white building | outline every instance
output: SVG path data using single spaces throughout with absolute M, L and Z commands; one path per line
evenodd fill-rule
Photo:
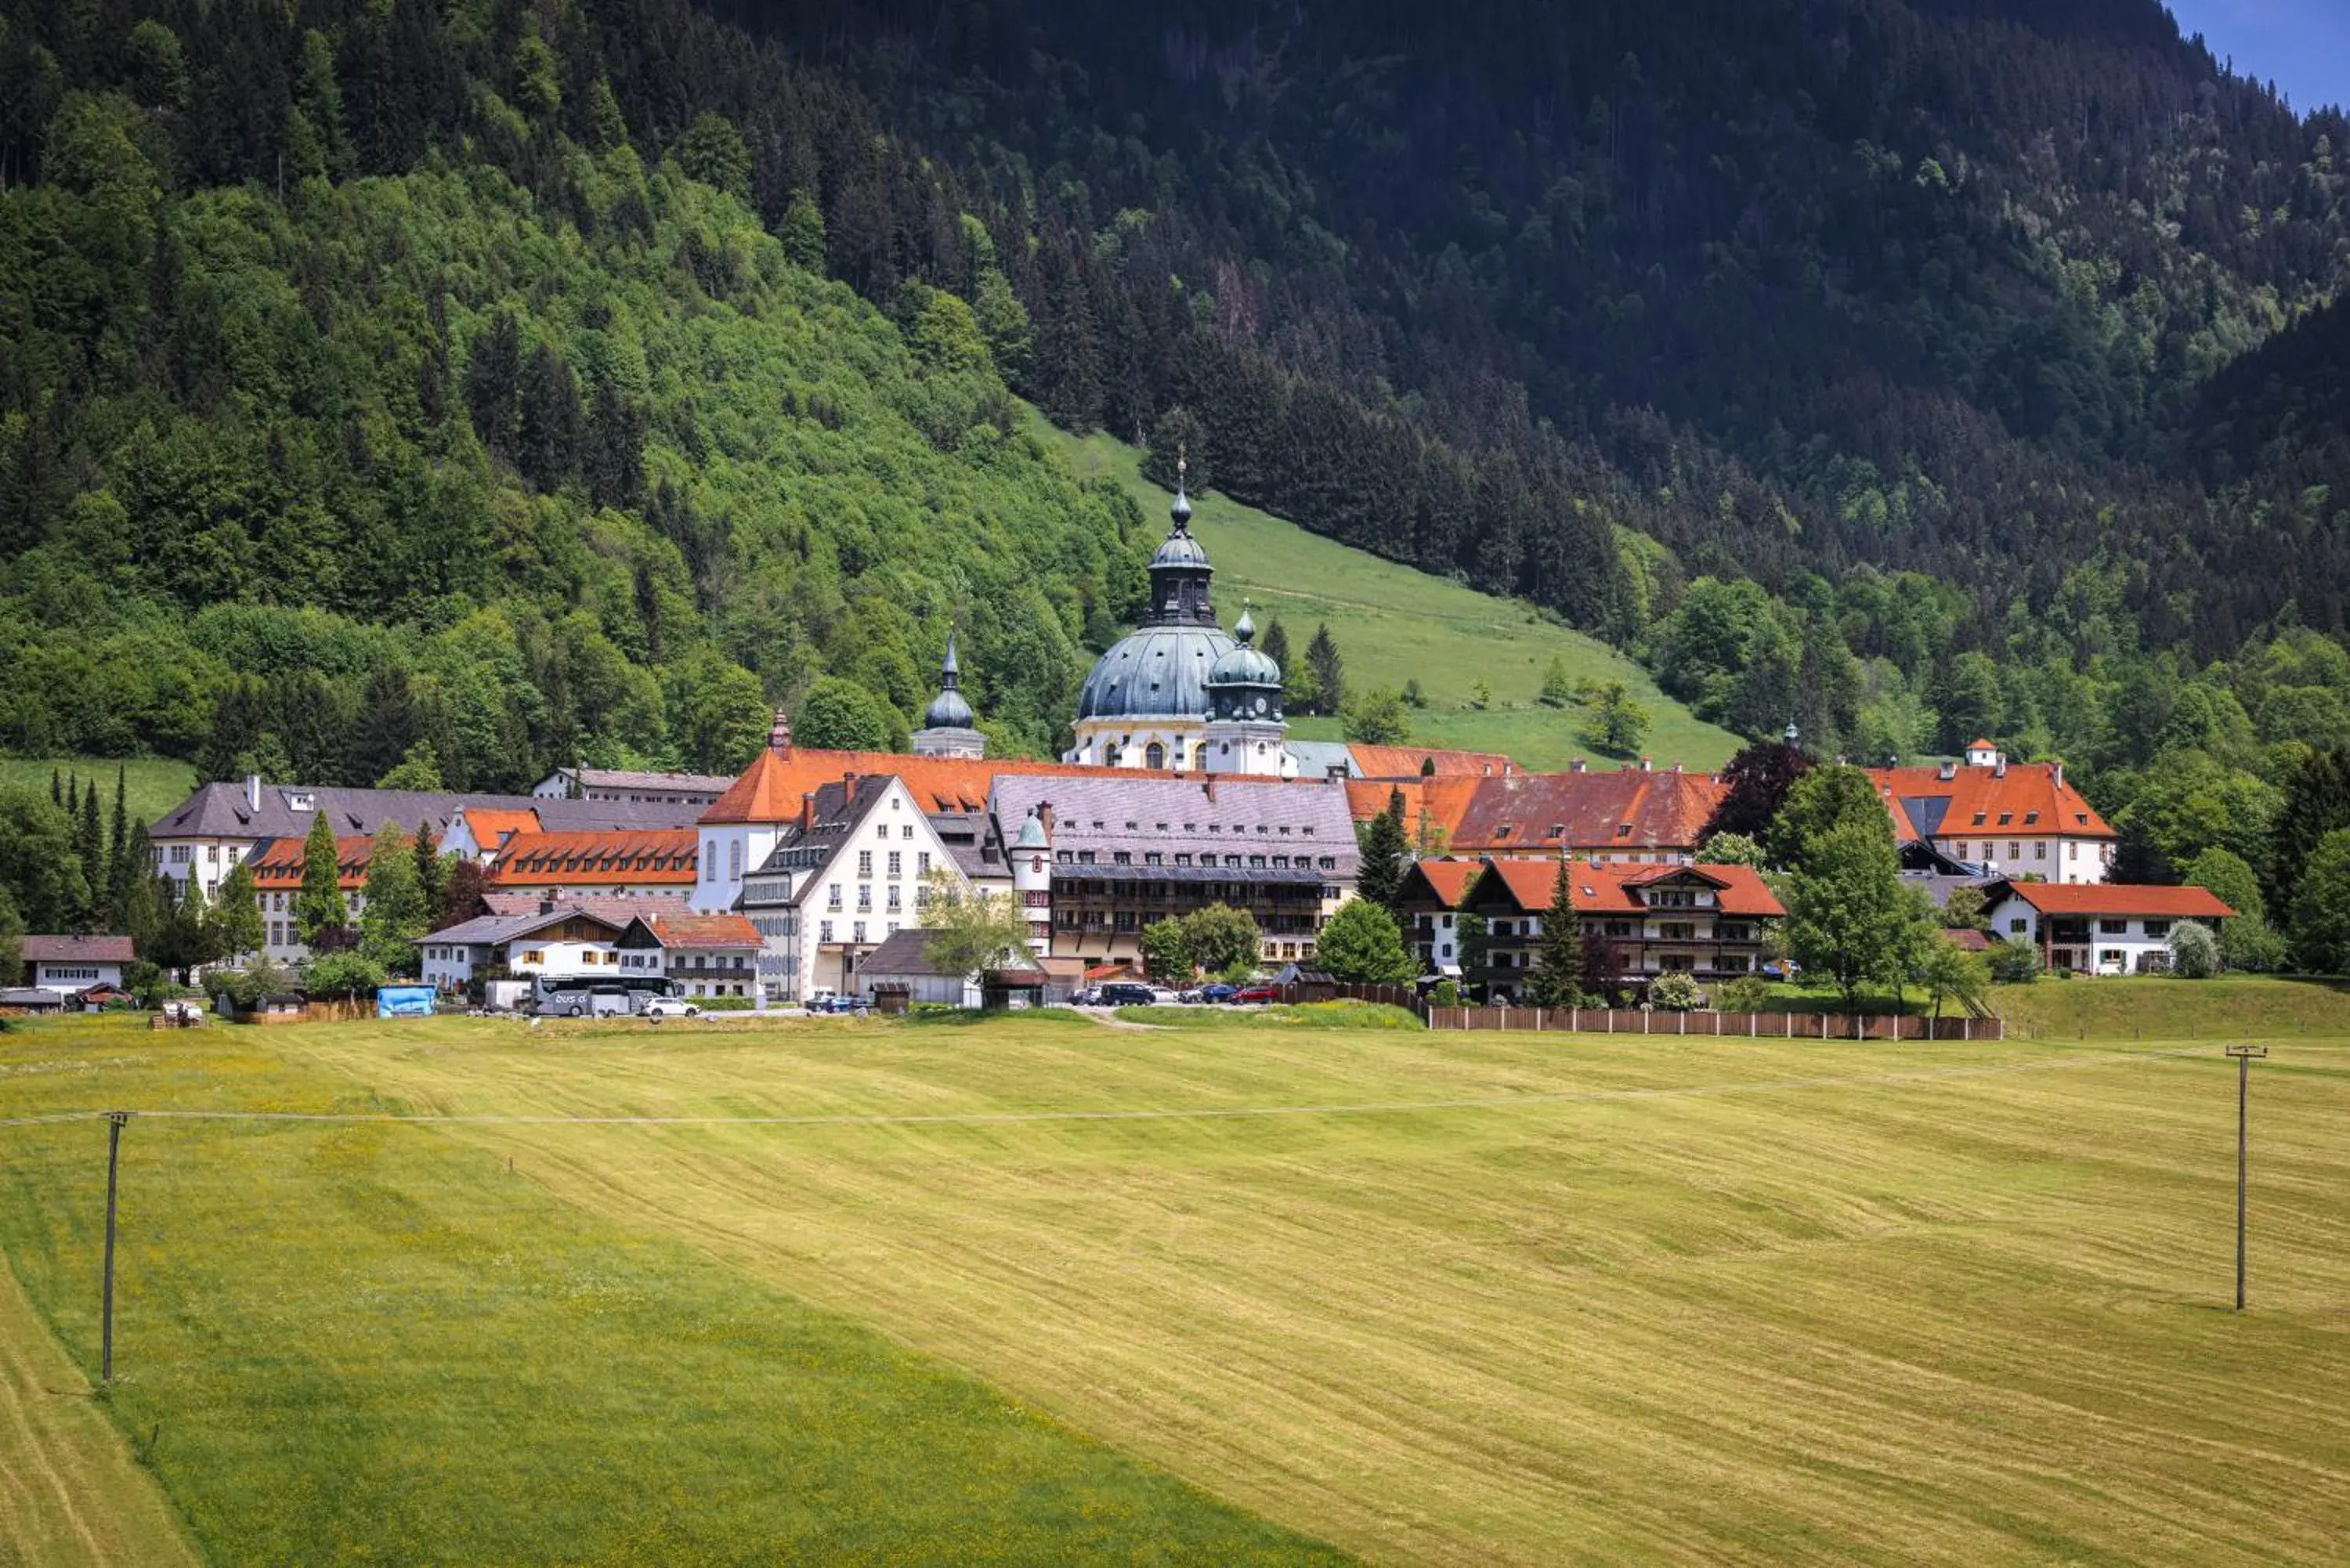
M 2034 946 L 2047 969 L 2085 974 L 2115 975 L 2168 971 L 2171 932 L 2181 923 L 2197 920 L 2217 929 L 2237 912 L 2202 887 L 2004 881 L 1985 888 L 1987 917 L 1993 936 Z
M 1929 766 L 1868 770 L 1887 805 L 1898 840 L 1923 840 L 1951 859 L 2011 877 L 2036 877 L 2052 883 L 2092 883 L 2106 880 L 2119 836 L 2066 780 L 2064 763 L 2014 763 L 1987 740 L 1977 740 L 1967 748 L 1963 759 Z
M 28 987 L 68 997 L 99 984 L 120 988 L 124 967 L 136 960 L 131 938 L 125 936 L 26 935 L 23 940 L 23 956 Z
M 512 978 L 545 977 L 616 981 L 660 977 L 663 971 L 658 939 L 642 920 L 591 912 L 574 906 L 558 906 L 518 916 L 486 915 L 427 935 L 419 944 L 422 980 L 441 990 L 456 990 L 488 969 L 501 968 Z
M 679 773 L 602 769 L 577 766 L 559 768 L 532 787 L 532 796 L 540 799 L 572 799 L 619 804 L 655 804 L 704 807 L 713 804 L 733 782 L 732 777 Z

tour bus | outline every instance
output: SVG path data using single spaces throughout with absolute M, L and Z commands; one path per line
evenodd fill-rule
M 628 1014 L 640 1012 L 646 1002 L 654 997 L 674 994 L 673 983 L 664 978 L 643 976 L 623 982 L 577 976 L 539 976 L 535 977 L 522 1010 L 539 1016 L 577 1017 Z

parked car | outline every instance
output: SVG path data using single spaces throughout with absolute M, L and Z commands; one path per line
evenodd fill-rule
M 1097 989 L 1098 1005 L 1117 1007 L 1153 1005 L 1159 1001 L 1159 993 L 1150 986 L 1137 981 L 1109 981 Z
M 1220 1003 L 1231 1002 L 1239 988 L 1228 983 L 1215 981 L 1201 986 L 1197 992 L 1199 1001 L 1207 1003 Z
M 1259 981 L 1239 988 L 1232 997 L 1233 1002 L 1246 1004 L 1267 1003 L 1278 1002 L 1281 996 L 1281 987 L 1271 982 Z
M 699 1016 L 702 1011 L 697 1004 L 680 997 L 669 996 L 656 996 L 647 1001 L 640 1011 L 648 1017 L 656 1020 L 675 1017 L 690 1018 Z
M 1094 987 L 1085 987 L 1073 992 L 1068 999 L 1072 1006 L 1087 1007 L 1100 1004 L 1098 989 Z

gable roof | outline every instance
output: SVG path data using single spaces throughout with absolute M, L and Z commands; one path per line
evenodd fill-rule
M 249 782 L 204 784 L 151 828 L 151 839 L 301 837 L 307 834 L 315 814 L 325 813 L 336 836 L 372 836 L 388 821 L 397 822 L 412 833 L 429 826 L 437 837 L 445 837 L 448 822 L 463 807 L 537 813 L 537 825 L 550 828 L 681 826 L 691 823 L 698 808 L 675 803 L 577 801 L 504 794 L 390 790 L 260 784 L 256 792 Z
M 1618 771 L 1523 774 L 1480 779 L 1450 843 L 1453 850 L 1506 855 L 1555 853 L 1562 848 L 1612 850 L 1690 849 L 1727 790 L 1713 774 L 1627 768 Z
M 135 960 L 133 939 L 128 936 L 102 935 L 31 935 L 22 938 L 22 958 L 27 962 L 129 963 Z
M 1470 776 L 1439 776 L 1387 781 L 1350 781 L 1346 785 L 1350 814 L 1357 823 L 1367 822 L 1386 810 L 1393 793 L 1400 792 L 1404 799 L 1407 836 L 1417 835 L 1422 823 L 1443 833 L 1448 848 L 1483 780 Z
M 1986 890 L 1987 905 L 1993 907 L 2012 894 L 2044 915 L 2225 919 L 2238 912 L 2203 887 L 2102 883 L 2040 883 L 2012 880 L 1991 884 Z
M 2071 837 L 2113 838 L 2118 836 L 2064 776 L 2061 763 L 2007 763 L 1991 766 L 1952 764 L 1867 770 L 1891 812 L 1898 842 L 1921 837 L 1970 838 L 1974 837 L 2064 836 Z
M 1480 905 L 1503 896 L 1524 912 L 1538 912 L 1551 906 L 1561 866 L 1566 867 L 1570 904 L 1580 914 L 1633 914 L 1648 912 L 1652 907 L 1635 895 L 1659 883 L 1688 880 L 1713 888 L 1720 914 L 1761 919 L 1783 917 L 1784 908 L 1758 872 L 1747 866 L 1661 866 L 1613 861 L 1594 865 L 1586 859 L 1489 857 L 1483 864 L 1495 877 L 1481 879 L 1474 899 Z
M 515 915 L 486 915 L 432 932 L 419 940 L 424 942 L 472 945 L 494 945 L 508 942 L 574 919 L 583 919 L 605 927 L 616 934 L 626 929 L 636 914 L 603 913 L 567 901 L 549 910 Z
M 581 767 L 574 774 L 583 786 L 601 788 L 639 788 L 716 794 L 723 792 L 733 783 L 732 775 L 712 775 L 694 774 Z
M 692 912 L 686 894 L 655 894 L 634 896 L 567 892 L 558 904 L 623 925 L 632 918 L 652 921 L 672 915 L 683 915 Z M 546 900 L 539 893 L 484 889 L 481 901 L 490 916 L 518 917 L 536 914 Z
M 1408 868 L 1397 896 L 1398 904 L 1432 902 L 1442 909 L 1458 909 L 1483 865 L 1482 861 L 1442 858 L 1419 860 Z
M 248 861 L 257 888 L 276 890 L 299 885 L 306 869 L 307 836 L 264 839 Z M 374 845 L 373 836 L 348 835 L 335 838 L 338 886 L 348 892 L 364 886 L 371 862 Z
M 744 916 L 735 913 L 699 914 L 672 914 L 665 912 L 653 915 L 647 923 L 665 949 L 760 949 L 764 939 Z
M 544 826 L 536 809 L 515 809 L 469 805 L 459 809 L 477 847 L 494 854 L 508 838 L 518 835 L 541 832 Z
M 865 956 L 856 967 L 860 980 L 879 975 L 936 976 L 942 972 L 924 956 L 924 945 L 931 933 L 924 929 L 903 929 L 889 935 L 882 943 Z
M 1520 772 L 1513 759 L 1503 753 L 1397 745 L 1352 744 L 1349 749 L 1358 778 L 1373 780 L 1417 779 L 1425 776 L 1450 777 L 1487 777 L 1513 775 Z
M 691 828 L 522 834 L 509 840 L 487 869 L 487 881 L 494 888 L 540 884 L 627 886 L 655 885 L 691 886 L 697 877 L 699 835 Z
M 1051 837 L 1055 852 L 1067 848 L 1148 851 L 1265 851 L 1334 859 L 1334 875 L 1352 876 L 1360 856 L 1344 784 L 1327 781 L 1285 781 L 1224 776 L 1190 777 L 1118 770 L 1093 770 L 1079 777 L 999 775 L 991 805 L 998 823 L 1019 823 L 1045 805 L 1055 811 Z

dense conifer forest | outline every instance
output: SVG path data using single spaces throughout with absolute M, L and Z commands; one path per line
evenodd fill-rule
M 1191 449 L 1218 488 L 1351 545 L 1539 605 L 1637 653 L 1703 716 L 1761 735 L 1794 718 L 1821 750 L 1916 754 L 1988 732 L 2021 754 L 2064 754 L 2097 795 L 2184 858 L 2218 841 L 2257 849 L 2303 756 L 2350 742 L 2350 447 L 2340 389 L 2350 218 L 2342 115 L 2302 116 L 2180 36 L 2154 0 L 1672 0 L 1569 7 L 791 1 L 313 0 L 288 9 L 11 0 L 0 9 L 0 745 L 20 752 L 161 750 L 203 765 L 368 781 L 424 744 L 451 782 L 488 785 L 575 754 L 729 766 L 771 701 L 806 704 L 844 737 L 890 738 L 919 707 L 945 611 L 965 620 L 972 681 L 1008 746 L 1053 746 L 1087 655 L 1121 623 L 1152 525 L 1106 488 L 1079 487 L 1019 436 L 1014 393 L 1066 428 Z

